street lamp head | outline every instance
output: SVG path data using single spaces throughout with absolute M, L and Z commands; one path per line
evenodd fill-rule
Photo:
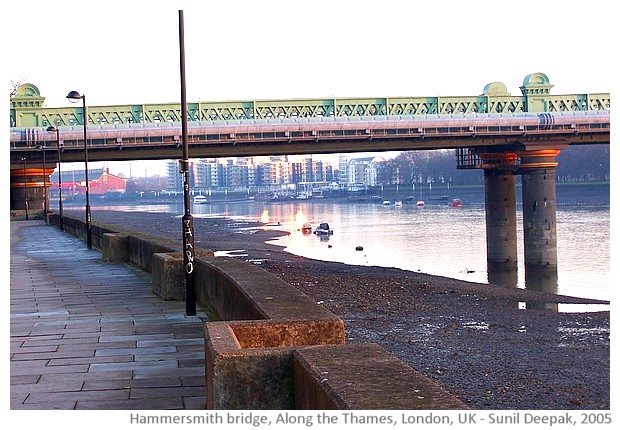
M 53 126 L 51 125 L 46 128 L 46 131 L 51 134 L 55 133 L 58 130 Z
M 72 102 L 74 103 L 84 98 L 84 95 L 80 95 L 79 92 L 75 91 L 71 91 L 67 96 L 67 99 Z

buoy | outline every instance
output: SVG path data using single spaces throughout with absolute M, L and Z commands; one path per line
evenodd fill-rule
M 363 250 L 363 246 L 356 246 L 356 251 L 361 251 Z

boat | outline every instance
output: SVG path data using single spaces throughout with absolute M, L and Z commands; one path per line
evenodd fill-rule
M 461 199 L 457 198 L 453 199 L 447 205 L 452 208 L 462 207 L 462 203 Z
M 403 205 L 402 201 L 399 200 L 395 202 L 394 205 L 397 206 L 401 206 Z
M 384 200 L 382 203 L 382 205 L 387 206 L 391 205 L 391 202 L 388 200 Z
M 208 203 L 208 199 L 204 196 L 202 195 L 198 195 L 193 197 L 193 203 L 196 204 L 206 204 Z
M 310 223 L 304 223 L 300 229 L 303 234 L 309 234 L 312 232 L 312 228 Z
M 319 235 L 332 235 L 333 231 L 330 227 L 328 223 L 324 222 L 321 222 L 318 227 L 315 229 L 314 234 Z
M 421 200 L 419 200 L 416 202 L 416 206 L 419 207 L 423 207 L 425 206 L 425 202 Z

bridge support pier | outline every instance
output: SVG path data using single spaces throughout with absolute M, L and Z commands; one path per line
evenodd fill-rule
M 41 167 L 27 167 L 13 168 L 10 172 L 10 209 L 12 213 L 17 213 L 19 218 L 23 212 L 24 218 L 33 219 L 40 219 L 44 218 L 45 202 L 46 197 L 48 198 L 47 207 L 49 207 L 49 198 L 50 176 L 54 169 L 44 169 Z M 48 188 L 46 193 L 46 187 Z
M 556 202 L 555 171 L 557 164 L 556 157 L 560 149 L 531 150 L 520 154 L 521 159 L 520 170 L 522 177 L 522 198 L 525 282 L 528 289 L 556 293 L 558 276 L 557 271 Z M 557 311 L 557 306 L 551 305 L 547 309 L 553 308 Z
M 561 150 L 542 150 L 530 151 L 520 154 L 521 160 L 520 169 L 522 177 L 522 198 L 523 220 L 524 250 L 524 260 L 526 271 L 529 266 L 534 269 L 557 268 L 556 208 L 555 171 L 557 164 L 555 157 Z
M 551 150 L 548 144 L 539 145 L 533 144 L 521 152 L 501 154 L 479 154 L 486 166 L 484 170 L 487 247 L 487 263 L 488 279 L 490 283 L 514 286 L 518 285 L 517 272 L 517 264 L 516 193 L 515 189 L 516 175 L 521 174 L 522 189 L 523 235 L 525 279 L 528 288 L 553 292 L 557 291 L 557 256 L 555 170 L 557 164 L 556 157 L 565 146 L 561 143 L 555 143 Z M 512 156 L 518 156 L 521 162 L 511 164 Z
M 518 261 L 517 252 L 516 205 L 515 177 L 510 171 L 495 169 L 484 169 L 485 191 L 487 262 L 488 279 L 490 283 L 514 286 L 517 285 L 517 265 Z

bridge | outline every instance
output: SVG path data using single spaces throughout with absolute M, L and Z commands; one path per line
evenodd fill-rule
M 555 171 L 557 154 L 570 145 L 610 143 L 610 93 L 563 95 L 551 95 L 552 84 L 544 73 L 533 73 L 524 78 L 520 96 L 511 96 L 502 82 L 494 82 L 485 86 L 482 95 L 467 97 L 410 97 L 210 102 L 188 103 L 188 137 L 190 158 L 406 150 L 455 149 L 457 167 L 484 169 L 486 208 L 488 266 L 512 272 L 517 263 L 515 175 L 521 175 L 526 268 L 556 270 L 557 264 L 555 213 Z M 71 162 L 84 160 L 84 124 L 86 120 L 89 161 L 181 159 L 181 104 L 168 104 L 47 108 L 37 86 L 24 83 L 12 98 L 10 111 L 11 209 L 17 211 L 33 207 L 44 207 L 45 189 L 57 161 Z M 45 130 L 51 125 L 59 132 L 52 135 Z

